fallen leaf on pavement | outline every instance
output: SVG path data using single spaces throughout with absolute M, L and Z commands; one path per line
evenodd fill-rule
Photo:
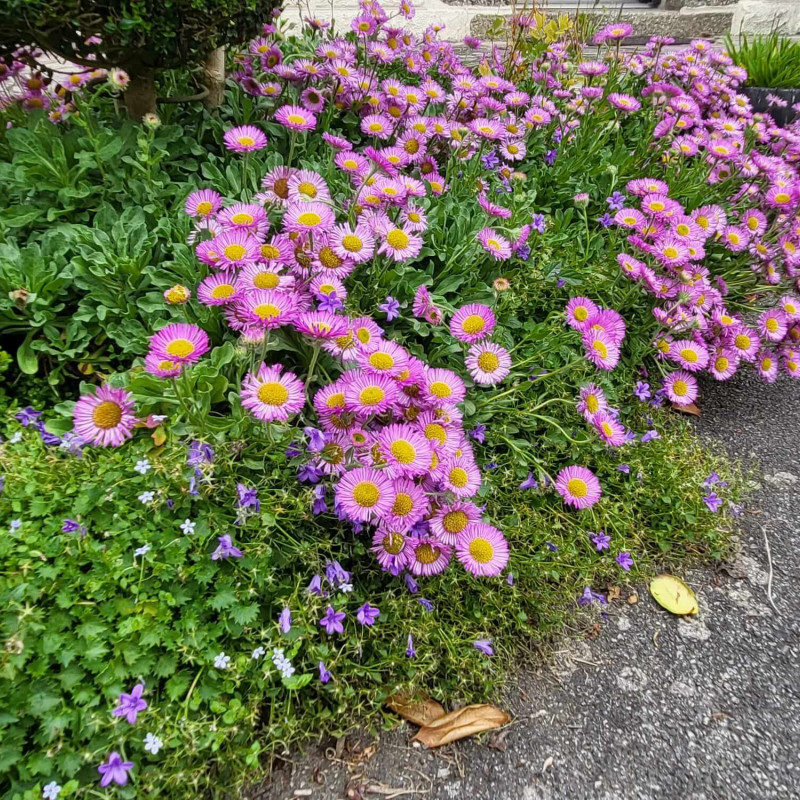
M 621 590 L 619 586 L 613 585 L 608 587 L 607 594 L 607 600 L 611 601 L 619 598 L 621 594 Z
M 627 600 L 628 604 L 633 605 L 637 604 L 639 599 L 638 594 L 634 592 L 627 597 Z
M 691 588 L 683 581 L 677 577 L 666 574 L 662 574 L 653 579 L 650 583 L 649 587 L 651 595 L 660 605 L 672 613 L 680 616 L 697 614 L 698 610 L 698 603 L 695 595 Z
M 494 749 L 500 752 L 505 752 L 508 746 L 506 740 L 506 739 L 510 732 L 510 728 L 509 728 L 494 732 L 489 739 L 488 746 L 490 749 Z
M 510 715 L 503 711 L 493 706 L 485 704 L 467 706 L 449 713 L 421 728 L 413 740 L 421 743 L 430 748 L 441 746 L 460 739 L 502 726 L 511 721 Z
M 425 726 L 445 715 L 445 710 L 441 704 L 424 695 L 414 699 L 409 695 L 402 692 L 391 697 L 386 703 L 389 708 L 405 719 L 419 726 Z
M 697 405 L 693 403 L 682 405 L 672 403 L 672 409 L 684 414 L 699 416 L 701 415 L 701 412 Z
M 544 763 L 541 772 L 543 776 L 547 770 L 552 767 L 555 759 L 551 756 L 546 759 Z

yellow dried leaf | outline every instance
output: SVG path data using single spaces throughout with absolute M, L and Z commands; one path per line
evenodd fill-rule
M 78 365 L 78 371 L 82 374 L 87 376 L 93 374 L 95 370 L 94 369 L 93 365 L 85 362 L 80 362 Z
M 684 405 L 679 405 L 672 402 L 672 408 L 678 412 L 690 415 L 699 416 L 701 413 L 699 408 L 693 403 L 688 404 Z
M 442 746 L 451 742 L 502 726 L 511 721 L 510 715 L 494 706 L 483 704 L 478 705 L 470 705 L 449 713 L 420 729 L 414 739 L 431 748 Z
M 672 613 L 680 616 L 696 614 L 699 609 L 696 597 L 692 589 L 683 581 L 677 577 L 666 574 L 662 574 L 650 581 L 649 590 L 654 599 L 663 607 Z
M 386 704 L 390 709 L 405 719 L 419 726 L 425 726 L 445 715 L 445 709 L 436 701 L 424 695 L 416 699 L 405 693 L 399 693 L 389 698 Z
M 151 437 L 156 447 L 162 446 L 166 441 L 167 436 L 165 430 L 163 426 L 160 426 L 152 432 Z

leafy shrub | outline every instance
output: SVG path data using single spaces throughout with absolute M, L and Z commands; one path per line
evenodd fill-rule
M 747 86 L 781 89 L 800 89 L 800 44 L 783 36 L 776 30 L 770 34 L 751 36 L 742 33 L 735 42 L 729 34 L 725 40 L 726 49 L 735 63 L 747 71 Z

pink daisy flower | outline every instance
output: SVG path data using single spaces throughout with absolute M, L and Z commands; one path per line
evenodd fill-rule
M 430 503 L 424 491 L 411 480 L 407 478 L 400 478 L 393 481 L 394 495 L 391 511 L 387 518 L 387 524 L 391 529 L 403 532 L 407 531 L 426 516 L 430 510 Z
M 433 450 L 441 456 L 453 455 L 459 444 L 462 434 L 461 429 L 455 425 L 448 425 L 433 411 L 425 411 L 416 418 L 415 423 L 428 441 Z M 416 384 L 412 385 L 417 388 Z
M 759 337 L 755 332 L 743 325 L 739 325 L 727 330 L 727 344 L 739 357 L 746 361 L 750 362 L 754 361 L 757 353 L 761 346 L 761 342 Z
M 361 130 L 365 135 L 384 140 L 389 138 L 392 132 L 393 124 L 391 117 L 385 114 L 371 114 L 364 117 L 360 125 Z
M 425 382 L 424 390 L 429 402 L 455 404 L 462 401 L 466 394 L 466 389 L 462 380 L 456 373 L 446 369 L 438 368 L 426 370 L 424 378 Z
M 480 489 L 481 483 L 480 471 L 475 463 L 470 458 L 462 457 L 456 457 L 446 461 L 442 466 L 442 473 L 440 478 L 441 486 L 459 497 L 471 497 Z
M 301 411 L 305 402 L 305 387 L 301 380 L 291 372 L 282 373 L 282 365 L 267 366 L 263 361 L 256 375 L 249 372 L 242 382 L 241 399 L 242 405 L 258 419 L 265 422 L 285 421 L 291 415 Z
M 369 168 L 369 164 L 368 160 L 359 154 L 349 150 L 337 154 L 334 159 L 334 162 L 339 169 L 351 174 L 365 174 Z
M 618 364 L 620 357 L 620 350 L 618 345 L 605 332 L 588 330 L 583 336 L 582 339 L 586 352 L 587 358 L 598 367 L 605 370 L 611 370 Z
M 562 497 L 565 503 L 579 509 L 583 509 L 591 507 L 600 499 L 602 492 L 600 484 L 595 475 L 587 468 L 580 466 L 570 466 L 560 471 L 556 478 L 555 485 L 556 490 Z
M 577 404 L 577 409 L 584 417 L 587 421 L 591 421 L 594 415 L 608 408 L 608 403 L 606 398 L 602 389 L 594 384 L 591 383 L 580 388 L 579 400 Z
M 575 297 L 570 299 L 566 307 L 567 323 L 570 327 L 579 330 L 583 330 L 590 317 L 595 316 L 600 310 L 598 306 L 592 301 L 585 297 Z
M 722 347 L 717 349 L 711 356 L 709 362 L 709 371 L 716 380 L 722 381 L 727 380 L 734 375 L 738 368 L 739 360 L 735 353 L 730 349 Z
M 150 339 L 150 351 L 162 358 L 183 364 L 195 362 L 210 349 L 209 338 L 205 331 L 196 325 L 185 323 L 172 323 L 159 330 Z
M 600 331 L 606 333 L 614 343 L 619 344 L 624 340 L 626 331 L 625 322 L 619 313 L 612 309 L 602 309 L 588 319 L 582 333 L 589 331 Z
M 611 93 L 608 97 L 608 102 L 616 108 L 628 112 L 633 112 L 638 110 L 642 107 L 640 101 L 630 95 L 622 93 Z
M 325 311 L 310 311 L 298 315 L 293 322 L 295 329 L 306 335 L 316 339 L 332 339 L 348 334 L 348 319 Z
M 430 527 L 437 539 L 451 546 L 455 546 L 459 537 L 467 532 L 471 526 L 481 521 L 481 511 L 474 503 L 459 500 L 455 502 L 439 506 L 429 520 Z
M 145 356 L 144 363 L 144 367 L 147 372 L 158 377 L 166 378 L 178 376 L 181 372 L 183 367 L 182 363 L 162 358 L 156 353 L 150 352 Z
M 247 291 L 273 289 L 291 290 L 294 286 L 296 280 L 292 275 L 284 274 L 285 266 L 274 262 L 268 265 L 260 262 L 246 266 L 237 273 L 237 283 L 242 289 Z
M 295 172 L 288 179 L 289 202 L 302 201 L 330 201 L 330 193 L 326 181 L 316 172 L 303 169 Z
M 460 341 L 471 343 L 478 342 L 490 336 L 496 324 L 496 318 L 494 313 L 489 307 L 482 304 L 469 304 L 458 309 L 453 316 L 450 322 L 450 333 Z
M 764 349 L 757 354 L 756 363 L 756 368 L 759 374 L 766 383 L 773 383 L 778 377 L 779 366 L 778 361 L 770 351 Z
M 477 233 L 477 238 L 482 247 L 496 259 L 500 261 L 509 259 L 512 252 L 510 242 L 491 228 L 486 227 Z
M 223 139 L 225 145 L 227 149 L 233 152 L 251 152 L 261 150 L 267 146 L 267 138 L 265 134 L 257 128 L 251 125 L 244 125 L 230 129 L 225 132 Z
M 369 317 L 361 317 L 351 320 L 351 326 L 358 345 L 362 349 L 366 351 L 370 351 L 378 346 L 383 337 L 383 330 Z
M 767 340 L 775 342 L 782 341 L 786 335 L 789 328 L 788 320 L 785 313 L 780 309 L 771 309 L 762 313 L 759 319 L 759 327 L 762 334 Z
M 408 564 L 408 568 L 413 575 L 427 577 L 438 574 L 445 570 L 449 563 L 452 551 L 449 546 L 431 537 L 424 537 L 412 541 L 413 554 Z
M 388 466 L 388 472 L 391 477 L 413 477 L 426 473 L 431 463 L 432 450 L 427 440 L 417 428 L 407 424 L 392 424 L 382 429 L 376 437 L 382 456 Z
M 663 382 L 663 387 L 669 400 L 676 405 L 688 405 L 692 403 L 697 399 L 698 393 L 698 387 L 696 379 L 689 373 L 683 370 L 679 370 L 667 375 Z
M 466 367 L 475 382 L 482 385 L 495 385 L 503 380 L 510 373 L 511 363 L 511 357 L 507 350 L 500 346 L 493 343 L 480 343 L 470 346 L 466 360 Z
M 317 119 L 314 113 L 300 106 L 294 105 L 284 105 L 276 111 L 274 118 L 276 122 L 293 131 L 305 131 L 314 130 L 317 124 Z
M 397 262 L 409 260 L 416 257 L 422 248 L 422 238 L 411 231 L 391 225 L 387 225 L 381 231 L 383 240 L 377 252 L 386 254 Z
M 213 239 L 211 243 L 217 255 L 216 266 L 221 267 L 239 268 L 255 262 L 259 256 L 259 241 L 244 230 L 228 230 Z
M 366 373 L 377 374 L 383 374 L 396 378 L 406 369 L 409 362 L 409 355 L 404 349 L 392 341 L 385 340 L 378 343 L 376 347 L 368 351 L 360 349 L 357 355 L 358 364 Z
M 593 416 L 591 420 L 592 425 L 596 428 L 603 441 L 614 447 L 618 447 L 624 444 L 626 440 L 626 432 L 625 428 L 616 418 L 606 411 L 600 411 Z
M 498 529 L 482 522 L 478 522 L 469 526 L 467 530 L 459 536 L 456 546 L 456 556 L 468 572 L 476 576 L 485 577 L 493 577 L 499 575 L 506 566 L 509 558 L 509 548 L 506 539 Z
M 205 189 L 193 192 L 187 197 L 185 204 L 185 211 L 187 215 L 200 218 L 207 218 L 217 212 L 222 204 L 222 197 L 218 192 L 208 189 Z
M 313 233 L 331 228 L 335 221 L 333 212 L 329 206 L 321 202 L 312 201 L 310 202 L 294 202 L 288 208 L 283 219 L 283 226 L 286 231 L 301 233 Z
M 74 432 L 85 441 L 96 446 L 118 446 L 133 436 L 133 430 L 137 420 L 133 412 L 134 407 L 133 395 L 124 389 L 111 387 L 105 384 L 92 393 L 81 396 L 75 405 L 73 410 Z
M 217 219 L 226 229 L 243 230 L 257 234 L 264 234 L 269 226 L 265 211 L 261 206 L 253 204 L 236 203 L 219 212 Z
M 693 340 L 689 339 L 680 339 L 672 342 L 670 346 L 670 357 L 679 363 L 682 368 L 691 372 L 703 371 L 709 363 L 709 356 L 708 351 Z
M 206 305 L 225 305 L 238 300 L 239 291 L 235 274 L 231 272 L 221 272 L 205 278 L 197 288 L 197 297 L 200 302 Z
M 249 323 L 258 328 L 270 330 L 278 328 L 293 322 L 297 312 L 297 295 L 293 292 L 270 289 L 252 291 L 237 304 L 237 308 L 241 309 Z
M 350 471 L 341 477 L 336 488 L 337 507 L 353 521 L 367 522 L 373 519 L 383 519 L 391 513 L 394 496 L 394 489 L 391 481 L 384 472 L 368 467 L 360 467 Z
M 345 401 L 347 410 L 351 411 L 360 419 L 367 419 L 372 416 L 383 413 L 393 406 L 399 392 L 397 384 L 390 378 L 384 375 L 367 375 L 360 373 L 349 379 L 344 391 Z

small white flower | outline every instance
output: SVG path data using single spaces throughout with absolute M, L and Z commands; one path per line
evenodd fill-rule
M 46 800 L 56 800 L 63 788 L 54 781 L 52 781 L 44 786 L 42 792 L 42 797 Z
M 9 439 L 10 444 L 16 444 L 22 440 L 22 431 L 16 431 Z
M 353 585 L 349 583 L 343 583 L 338 587 L 340 592 L 347 594 L 353 591 Z
M 163 745 L 163 741 L 156 735 L 151 733 L 147 733 L 145 739 L 143 740 L 144 744 L 144 749 L 154 755 L 157 755 Z
M 151 548 L 149 544 L 147 544 L 137 549 L 133 552 L 135 557 L 144 556 L 149 552 Z
M 215 657 L 214 662 L 214 667 L 218 669 L 226 669 L 230 663 L 231 657 L 222 652 Z
M 265 652 L 266 652 L 264 647 L 260 646 L 253 650 L 251 657 L 252 659 L 257 660 L 264 656 Z
M 21 527 L 22 523 L 21 519 L 16 519 L 11 521 L 9 528 L 9 533 L 14 533 Z
M 152 502 L 155 496 L 155 491 L 146 491 L 141 493 L 138 497 L 138 499 L 141 503 L 146 504 Z
M 152 468 L 149 459 L 145 458 L 138 461 L 134 467 L 134 471 L 142 475 L 144 475 Z
M 153 422 L 160 423 L 164 421 L 167 417 L 167 415 L 151 415 L 151 419 Z
M 180 526 L 180 528 L 186 535 L 194 533 L 196 525 L 196 523 L 188 519 L 186 519 Z

